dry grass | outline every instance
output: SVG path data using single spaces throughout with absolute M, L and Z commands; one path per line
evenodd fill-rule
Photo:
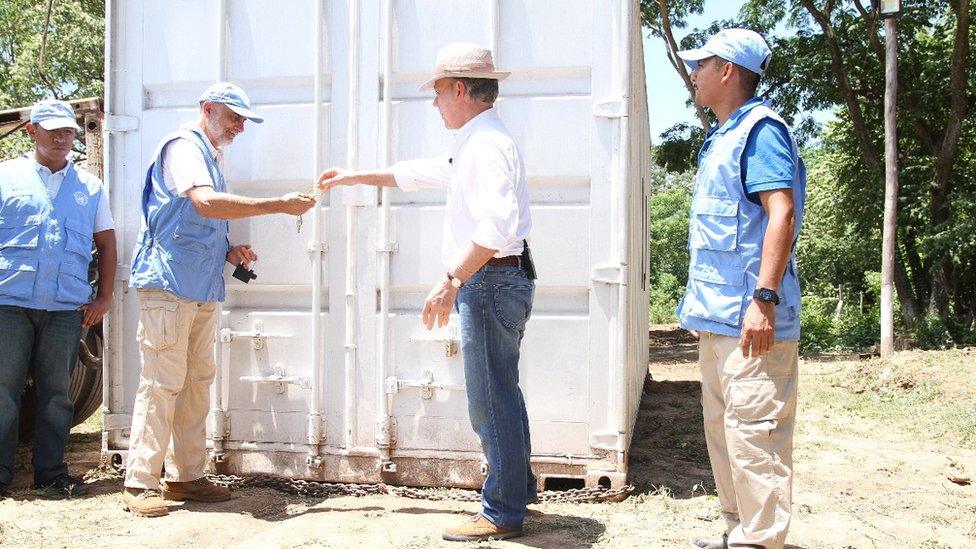
M 28 490 L 0 503 L 0 542 L 8 546 L 51 547 L 97 545 L 101 546 L 198 547 L 468 547 L 686 547 L 688 537 L 718 533 L 722 526 L 702 438 L 697 370 L 683 345 L 675 356 L 658 353 L 641 406 L 632 449 L 631 477 L 639 492 L 623 503 L 590 505 L 546 504 L 537 506 L 545 515 L 527 519 L 525 538 L 489 544 L 448 544 L 439 540 L 439 530 L 478 508 L 477 504 L 407 500 L 389 496 L 305 500 L 264 489 L 243 489 L 233 501 L 215 505 L 185 504 L 163 519 L 141 520 L 124 513 L 118 500 L 119 478 L 92 476 L 92 496 L 76 501 L 54 502 L 33 499 Z M 798 547 L 976 547 L 976 487 L 956 484 L 948 480 L 950 470 L 976 472 L 976 350 L 900 353 L 892 360 L 805 361 L 801 364 L 800 399 L 795 446 L 796 474 L 793 523 L 789 541 Z M 82 473 L 97 466 L 99 419 L 92 419 L 72 434 L 73 473 Z M 28 475 L 22 451 L 18 480 Z

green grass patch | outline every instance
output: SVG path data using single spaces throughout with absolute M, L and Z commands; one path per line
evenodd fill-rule
M 975 371 L 973 356 L 963 351 L 902 353 L 889 361 L 880 359 L 842 363 L 838 370 L 826 376 L 823 385 L 816 388 L 805 400 L 805 405 L 822 410 L 833 417 L 841 410 L 847 415 L 866 420 L 864 425 L 847 422 L 846 429 L 855 430 L 867 426 L 869 422 L 880 422 L 897 427 L 912 436 L 918 436 L 976 450 L 976 401 L 973 397 L 976 387 L 973 381 Z

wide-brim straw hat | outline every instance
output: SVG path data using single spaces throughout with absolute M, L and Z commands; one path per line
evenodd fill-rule
M 436 81 L 442 78 L 477 78 L 502 80 L 508 77 L 511 73 L 506 71 L 496 71 L 491 51 L 476 44 L 459 42 L 450 44 L 444 47 L 437 53 L 433 77 L 423 83 L 419 89 L 423 91 L 432 89 Z

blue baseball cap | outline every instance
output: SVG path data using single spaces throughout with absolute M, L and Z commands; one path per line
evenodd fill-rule
M 747 29 L 733 28 L 723 30 L 712 36 L 704 46 L 695 49 L 679 51 L 678 55 L 690 70 L 694 70 L 697 66 L 698 62 L 713 56 L 717 56 L 736 64 L 759 75 L 763 74 L 768 67 L 771 59 L 771 50 L 763 38 L 757 33 Z
M 244 91 L 240 87 L 228 82 L 218 82 L 207 88 L 200 96 L 198 100 L 200 104 L 207 101 L 225 104 L 229 108 L 236 113 L 256 123 L 262 123 L 264 119 L 260 117 L 251 109 L 250 100 Z
M 39 126 L 44 129 L 49 131 L 64 128 L 73 128 L 80 133 L 81 129 L 76 122 L 74 111 L 70 104 L 62 101 L 53 100 L 43 100 L 35 104 L 31 110 L 30 115 L 30 122 Z

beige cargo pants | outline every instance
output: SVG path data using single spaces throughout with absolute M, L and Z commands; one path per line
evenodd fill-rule
M 140 382 L 135 400 L 124 486 L 133 488 L 158 489 L 164 462 L 167 481 L 187 482 L 203 477 L 207 457 L 205 425 L 210 405 L 210 387 L 215 375 L 214 345 L 218 311 L 217 303 L 192 301 L 161 290 L 139 289 L 140 315 L 137 337 L 140 346 L 141 366 Z
M 798 351 L 797 342 L 776 342 L 770 351 L 759 358 L 745 358 L 741 352 L 738 338 L 701 332 L 699 347 L 699 360 L 702 377 L 702 401 L 706 442 L 723 514 L 726 521 L 729 547 L 751 547 L 780 548 L 784 546 L 791 516 L 793 435 L 796 409 Z

